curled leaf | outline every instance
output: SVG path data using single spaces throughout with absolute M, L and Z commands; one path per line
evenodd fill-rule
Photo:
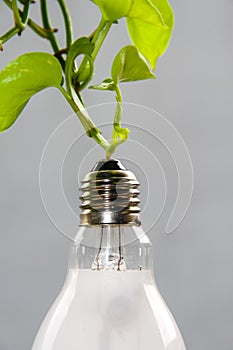
M 48 87 L 53 86 L 59 88 L 62 80 L 62 69 L 58 60 L 53 56 L 47 53 L 34 52 L 32 53 L 28 53 L 20 56 L 6 66 L 0 73 L 0 131 L 3 131 L 10 127 L 15 121 L 31 97 L 36 93 Z
M 80 85 L 80 89 L 86 86 L 92 76 L 93 72 L 93 61 L 91 57 L 94 47 L 93 45 L 87 37 L 81 37 L 76 40 L 71 46 L 67 54 L 66 69 L 67 89 L 70 90 L 70 84 L 72 84 L 72 80 Z M 75 60 L 79 55 L 84 55 L 87 60 L 85 66 L 81 67 L 74 73 L 75 62 L 74 64 Z
M 155 76 L 150 70 L 147 64 L 135 46 L 130 45 L 121 49 L 113 61 L 112 68 L 111 72 L 113 81 L 117 84 L 120 82 L 127 82 L 148 79 L 155 78 Z

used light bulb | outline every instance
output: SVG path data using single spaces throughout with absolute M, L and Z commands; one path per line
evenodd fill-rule
M 49 311 L 42 324 L 33 345 L 32 350 L 160 350 L 185 350 L 185 346 L 178 328 L 172 316 L 158 290 L 154 279 L 151 249 L 151 243 L 141 227 L 139 220 L 139 214 L 138 183 L 133 173 L 126 170 L 119 161 L 115 160 L 99 161 L 91 172 L 86 176 L 82 184 L 81 225 L 74 244 L 71 249 L 70 260 L 66 279 L 63 288 Z

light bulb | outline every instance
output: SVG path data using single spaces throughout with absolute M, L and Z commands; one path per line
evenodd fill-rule
M 69 265 L 65 283 L 60 293 L 43 321 L 33 345 L 32 350 L 159 350 L 185 350 L 185 346 L 178 328 L 172 316 L 158 290 L 154 279 L 151 249 L 151 243 L 143 231 L 139 221 L 138 183 L 133 173 L 126 170 L 118 160 L 100 161 L 85 178 L 82 185 L 81 226 L 71 250 Z

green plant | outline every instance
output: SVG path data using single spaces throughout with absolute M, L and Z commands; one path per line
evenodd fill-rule
M 51 27 L 46 0 L 39 1 L 43 26 L 40 26 L 29 17 L 30 8 L 35 1 L 29 0 L 2 0 L 13 11 L 15 26 L 0 37 L 0 49 L 3 50 L 4 43 L 29 27 L 39 36 L 49 41 L 55 55 L 43 52 L 25 53 L 8 64 L 0 73 L 0 131 L 4 131 L 13 124 L 27 103 L 34 94 L 41 90 L 51 86 L 58 88 L 79 118 L 88 136 L 93 138 L 99 145 L 105 149 L 107 158 L 113 154 L 117 146 L 128 138 L 129 130 L 121 127 L 122 111 L 122 96 L 119 83 L 155 78 L 155 74 L 151 71 L 155 69 L 157 58 L 162 55 L 166 49 L 169 42 L 174 23 L 173 12 L 167 0 L 92 0 L 99 8 L 102 15 L 100 23 L 91 35 L 73 40 L 72 26 L 69 12 L 65 0 L 57 0 L 63 16 L 66 36 L 66 48 L 60 48 L 56 38 L 56 30 Z M 125 17 L 132 44 L 122 48 L 113 61 L 111 72 L 111 76 L 98 85 L 88 87 L 93 89 L 106 90 L 115 92 L 117 102 L 113 125 L 112 139 L 109 143 L 95 125 L 88 114 L 81 94 L 83 89 L 87 87 L 92 79 L 94 70 L 95 59 L 112 25 L 117 23 Z M 83 57 L 81 63 L 77 65 L 77 56 Z

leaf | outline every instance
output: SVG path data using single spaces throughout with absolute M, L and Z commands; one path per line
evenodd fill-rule
M 174 24 L 173 12 L 167 0 L 134 0 L 127 16 L 127 24 L 129 33 L 133 43 L 148 61 L 153 69 L 155 69 L 157 58 L 163 54 L 167 48 Z
M 144 59 L 140 54 L 136 47 L 129 45 L 122 48 L 113 61 L 112 68 L 111 72 L 113 81 L 117 84 L 120 82 L 127 82 L 148 79 L 155 78 L 155 76 L 150 70 L 147 64 Z
M 15 121 L 31 97 L 36 93 L 50 86 L 59 87 L 62 80 L 62 69 L 58 60 L 53 56 L 47 53 L 34 52 L 32 53 L 28 53 L 20 56 L 6 66 L 0 73 L 0 131 L 3 131 L 10 127 Z
M 116 91 L 116 85 L 111 78 L 106 78 L 108 79 L 105 79 L 102 83 L 98 85 L 90 86 L 89 89 L 103 90 Z
M 102 13 L 104 19 L 111 21 L 114 21 L 120 18 L 127 16 L 127 14 L 129 10 L 132 3 L 132 0 L 92 0 L 100 9 Z

